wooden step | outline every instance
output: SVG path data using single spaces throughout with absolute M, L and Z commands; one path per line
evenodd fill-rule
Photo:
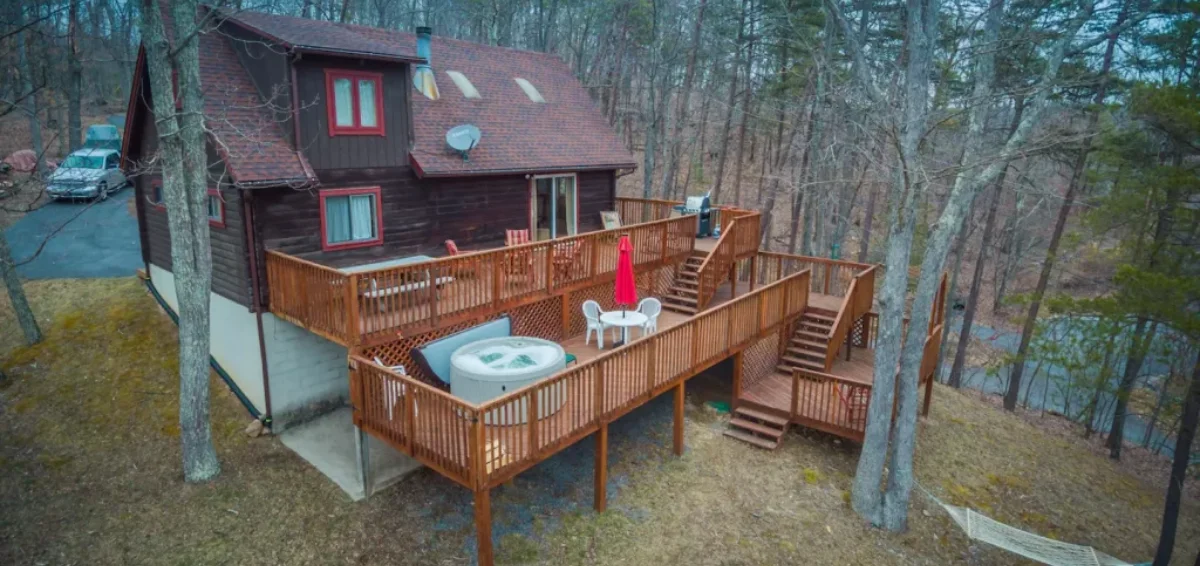
M 808 348 L 817 350 L 824 352 L 828 344 L 828 340 L 819 341 L 815 340 L 809 340 L 804 338 L 793 336 L 790 343 L 795 346 L 802 348 Z
M 786 355 L 781 356 L 782 365 L 789 365 L 822 372 L 824 371 L 824 365 L 813 360 Z
M 794 338 L 801 338 L 818 342 L 826 342 L 829 340 L 829 336 L 828 332 L 816 332 L 809 330 L 807 330 L 802 327 L 797 329 L 793 335 Z
M 802 316 L 802 320 L 810 320 L 831 325 L 836 321 L 836 316 L 829 316 L 816 312 L 807 309 Z
M 748 407 L 744 406 L 740 406 L 734 409 L 734 416 L 743 418 L 755 420 L 774 425 L 779 428 L 785 428 L 788 424 L 788 418 L 782 417 L 769 413 Z
M 824 351 L 820 351 L 802 350 L 794 348 L 788 348 L 785 352 L 785 354 L 793 358 L 805 360 L 809 360 L 815 363 L 823 364 L 825 355 Z
M 695 297 L 690 297 L 682 295 L 674 294 L 674 289 L 671 289 L 672 292 L 665 296 L 664 300 L 687 304 L 694 305 L 698 304 L 698 299 Z
M 683 287 L 676 285 L 669 288 L 669 294 L 678 294 L 688 296 L 693 296 L 698 295 L 698 290 L 694 288 Z
M 768 450 L 773 450 L 779 446 L 779 439 L 771 440 L 752 434 L 733 429 L 728 429 L 724 431 L 724 435 L 750 444 Z
M 731 419 L 730 424 L 732 427 L 746 430 L 769 438 L 778 439 L 784 435 L 785 429 L 766 425 L 755 421 L 740 418 L 736 416 Z

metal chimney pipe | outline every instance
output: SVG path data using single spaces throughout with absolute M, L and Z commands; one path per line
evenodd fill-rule
M 418 57 L 422 58 L 425 62 L 415 65 L 413 76 L 413 84 L 418 91 L 431 100 L 437 100 L 440 95 L 431 66 L 431 42 L 432 28 L 425 26 L 416 27 L 417 45 L 416 49 Z

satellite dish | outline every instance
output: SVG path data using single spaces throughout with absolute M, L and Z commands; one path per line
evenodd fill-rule
M 452 149 L 460 153 L 464 161 L 468 161 L 468 155 L 471 150 L 478 145 L 481 138 L 481 132 L 478 127 L 470 124 L 464 124 L 451 128 L 446 134 L 446 143 Z

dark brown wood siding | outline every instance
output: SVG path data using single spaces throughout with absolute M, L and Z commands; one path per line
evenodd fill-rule
M 228 184 L 223 164 L 217 157 L 215 148 L 208 146 L 210 187 L 218 188 L 225 203 L 225 226 L 210 226 L 213 271 L 212 290 L 218 294 L 243 305 L 249 305 L 251 295 L 247 252 L 240 192 Z M 143 256 L 147 262 L 172 271 L 170 232 L 165 208 L 152 203 L 152 187 L 161 181 L 161 170 L 156 166 L 135 172 L 133 182 L 139 209 L 139 231 L 143 233 Z M 152 120 L 143 120 L 138 148 L 129 150 L 138 159 L 145 161 L 157 151 L 157 134 Z
M 407 168 L 409 150 L 410 92 L 412 88 L 408 79 L 408 66 L 403 64 L 388 64 L 347 59 L 331 59 L 316 57 L 309 57 L 294 63 L 300 109 L 300 148 L 315 170 L 362 168 Z M 385 135 L 329 135 L 325 75 L 326 68 L 383 73 L 383 115 Z
M 319 190 L 265 189 L 255 191 L 253 199 L 257 238 L 261 246 L 335 266 L 350 265 L 420 254 L 438 257 L 446 254 L 444 241 L 451 238 L 464 250 L 503 246 L 505 229 L 528 229 L 530 225 L 530 180 L 524 175 L 438 179 L 418 179 L 408 170 L 343 170 L 321 172 L 323 189 L 380 186 L 383 217 L 383 244 L 371 247 L 329 252 L 322 251 L 319 199 Z M 580 231 L 601 229 L 600 211 L 614 209 L 614 174 L 611 170 L 578 174 Z
M 283 48 L 248 30 L 226 22 L 219 26 L 220 33 L 224 35 L 253 82 L 262 100 L 272 108 L 275 120 L 279 123 L 287 141 L 291 144 L 294 131 L 290 104 L 291 96 L 290 68 Z
M 599 171 L 597 172 L 584 172 L 578 174 L 578 229 L 583 232 L 603 229 L 600 212 L 615 210 L 615 171 Z

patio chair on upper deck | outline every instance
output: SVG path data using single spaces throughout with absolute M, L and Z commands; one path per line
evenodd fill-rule
M 504 258 L 504 271 L 509 276 L 523 276 L 529 274 L 534 261 L 532 251 L 528 249 L 523 249 L 512 251 L 506 251 Z M 511 247 L 520 246 L 530 243 L 530 233 L 528 229 L 519 229 L 515 230 L 506 230 L 505 247 Z

